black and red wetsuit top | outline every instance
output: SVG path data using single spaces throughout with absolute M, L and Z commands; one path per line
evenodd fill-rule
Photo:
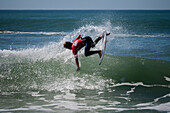
M 76 39 L 73 41 L 72 46 L 72 51 L 73 55 L 76 55 L 76 57 L 78 52 L 81 48 L 85 47 L 84 46 L 81 35 L 78 35 Z

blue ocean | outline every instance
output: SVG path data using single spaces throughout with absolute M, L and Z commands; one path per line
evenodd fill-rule
M 170 112 L 170 10 L 0 10 L 0 112 L 30 112 L 34 113 L 41 112 L 69 113 L 88 112 L 115 113 L 113 112 L 130 113 L 166 113 Z M 62 47 L 65 41 L 73 41 L 79 33 L 83 37 L 90 36 L 94 41 L 104 30 L 111 33 L 107 38 L 107 44 L 104 58 L 101 65 L 99 65 L 99 55 L 94 55 L 87 57 L 84 56 L 84 48 L 79 51 L 79 61 L 81 69 L 76 73 L 76 65 L 71 51 Z M 100 41 L 93 50 L 101 49 L 102 45 L 102 41 Z

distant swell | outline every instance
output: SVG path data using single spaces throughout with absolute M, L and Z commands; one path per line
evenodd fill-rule
M 1 35 L 2 33 L 5 34 L 28 34 L 41 35 L 65 35 L 68 33 L 64 32 L 30 32 L 16 31 L 12 31 L 0 30 Z
M 122 37 L 124 38 L 129 37 L 134 38 L 132 37 L 147 38 L 162 37 L 170 37 L 170 34 L 161 34 L 147 33 L 142 34 L 128 33 L 114 33 L 114 36 L 117 37 Z M 12 31 L 0 30 L 0 34 L 26 34 L 30 35 L 28 34 L 33 35 L 67 35 L 70 33 L 66 32 L 33 32 L 27 31 L 29 32 L 23 31 Z M 89 28 L 92 27 L 94 28 L 91 28 L 97 30 L 98 28 L 99 27 L 95 28 L 94 26 L 88 26 Z M 116 29 L 118 28 L 116 27 L 113 29 L 114 31 L 121 29 L 121 27 L 117 27 L 120 29 Z M 84 29 L 84 27 L 81 28 Z M 102 28 L 103 30 L 105 29 L 103 28 Z
M 157 34 L 151 33 L 153 34 L 149 33 L 151 34 L 146 33 L 142 34 L 138 34 L 128 33 L 130 34 L 126 33 L 128 34 L 114 34 L 115 37 L 131 37 L 131 38 L 135 37 L 144 38 L 148 38 L 161 37 L 170 37 L 170 34 Z

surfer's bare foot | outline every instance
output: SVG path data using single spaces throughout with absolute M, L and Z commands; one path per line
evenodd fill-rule
M 104 33 L 102 33 L 99 37 L 103 38 L 104 37 Z M 106 36 L 110 35 L 110 33 L 106 33 Z
M 98 52 L 100 53 L 98 53 L 100 58 L 101 58 L 101 51 Z
M 99 37 L 103 38 L 104 37 L 104 33 L 102 33 Z

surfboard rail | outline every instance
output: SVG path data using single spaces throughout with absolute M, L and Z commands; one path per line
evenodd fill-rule
M 106 33 L 107 34 L 105 30 L 103 33 L 102 46 L 101 53 L 101 57 L 99 63 L 99 65 L 101 65 L 104 55 L 106 47 L 107 39 Z

